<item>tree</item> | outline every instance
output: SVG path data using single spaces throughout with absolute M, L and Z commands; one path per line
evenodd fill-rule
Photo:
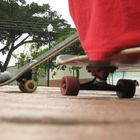
M 49 40 L 48 36 L 47 27 L 50 23 L 54 26 L 54 30 L 57 31 L 51 34 L 53 40 L 59 40 L 58 38 L 61 36 L 67 36 L 73 32 L 74 32 L 74 28 L 73 30 L 69 24 L 68 24 L 66 20 L 62 19 L 61 15 L 59 15 L 57 11 L 52 10 L 48 3 L 41 6 L 36 3 L 26 4 L 26 0 L 1 0 L 0 3 L 0 32 L 0 40 L 1 44 L 0 47 L 0 51 L 1 55 L 6 55 L 6 58 L 4 63 L 0 65 L 0 70 L 4 72 L 7 68 L 12 55 L 15 50 L 20 47 L 28 43 L 36 43 L 37 48 L 41 47 L 43 45 L 47 45 Z

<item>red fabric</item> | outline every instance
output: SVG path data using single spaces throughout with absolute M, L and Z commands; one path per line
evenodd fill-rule
M 70 12 L 75 24 L 79 34 L 81 42 L 85 52 L 89 57 L 92 60 L 97 61 L 102 60 L 100 61 L 105 60 L 113 54 L 123 49 L 130 47 L 135 47 L 139 45 L 140 45 L 140 0 L 69 0 L 69 6 Z

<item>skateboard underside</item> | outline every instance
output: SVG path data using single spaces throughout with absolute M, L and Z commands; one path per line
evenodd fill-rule
M 124 50 L 114 55 L 107 60 L 105 61 L 109 64 L 117 66 L 118 68 L 123 70 L 134 69 L 139 69 L 140 67 L 140 47 L 136 47 L 138 48 L 133 48 Z M 68 65 L 75 66 L 86 65 L 90 63 L 94 63 L 95 62 L 90 61 L 87 55 L 78 56 L 70 55 L 61 55 L 57 57 L 56 62 L 58 64 Z

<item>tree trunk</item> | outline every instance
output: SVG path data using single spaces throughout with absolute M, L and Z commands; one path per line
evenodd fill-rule
M 7 56 L 6 60 L 5 61 L 1 70 L 2 72 L 6 71 L 10 60 L 13 52 L 14 50 L 15 49 L 11 48 L 8 53 Z

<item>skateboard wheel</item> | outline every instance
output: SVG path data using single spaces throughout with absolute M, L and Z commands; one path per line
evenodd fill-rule
M 26 92 L 24 85 L 21 81 L 19 84 L 19 88 L 21 91 L 22 92 Z
M 133 80 L 122 79 L 118 80 L 117 85 L 117 86 L 119 90 L 117 92 L 117 96 L 120 98 L 133 98 L 133 97 L 135 94 L 136 89 L 136 85 L 134 81 Z
M 37 88 L 37 83 L 33 80 L 27 80 L 24 84 L 24 88 L 26 93 L 33 93 Z
M 67 77 L 63 77 L 61 83 L 61 94 L 67 96 L 77 96 L 79 91 L 80 85 L 79 79 L 78 78 L 66 76 Z

